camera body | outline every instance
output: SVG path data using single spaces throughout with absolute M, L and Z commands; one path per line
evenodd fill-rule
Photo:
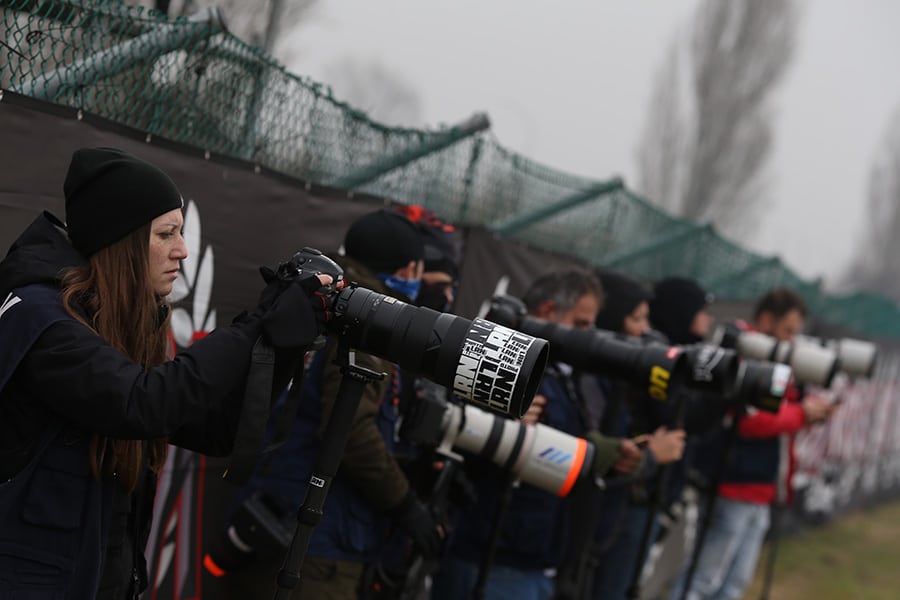
M 317 249 L 305 247 L 298 251 L 286 262 L 279 264 L 275 274 L 281 279 L 287 281 L 296 279 L 300 281 L 323 274 L 331 276 L 333 280 L 331 284 L 321 287 L 318 293 L 330 298 L 341 288 L 344 281 L 343 270 L 337 263 Z
M 692 388 L 715 393 L 730 403 L 748 405 L 767 412 L 777 413 L 792 373 L 791 366 L 763 360 L 742 359 L 735 350 L 709 344 L 699 343 L 681 347 L 685 354 L 689 374 L 687 385 Z

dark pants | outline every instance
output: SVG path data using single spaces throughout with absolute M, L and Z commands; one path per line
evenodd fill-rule
M 301 583 L 292 591 L 291 600 L 356 600 L 359 596 L 359 586 L 364 567 L 363 563 L 306 556 L 301 572 Z M 255 563 L 219 578 L 204 596 L 229 600 L 265 599 L 273 597 L 277 588 L 277 574 L 281 567 L 280 561 L 279 562 Z

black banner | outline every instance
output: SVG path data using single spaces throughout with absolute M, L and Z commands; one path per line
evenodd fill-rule
M 263 265 L 273 266 L 306 245 L 334 254 L 340 246 L 346 228 L 356 217 L 387 204 L 384 200 L 313 186 L 257 168 L 252 164 L 209 155 L 202 150 L 168 142 L 70 109 L 42 103 L 6 92 L 0 102 L 0 127 L 4 142 L 0 147 L 0 247 L 4 251 L 43 209 L 64 218 L 63 183 L 72 152 L 79 147 L 112 146 L 128 151 L 159 166 L 173 178 L 185 198 L 185 237 L 189 252 L 170 298 L 174 305 L 172 331 L 174 345 L 184 347 L 255 303 L 263 284 L 257 270 Z M 172 447 L 160 482 L 147 556 L 151 567 L 151 598 L 182 600 L 202 597 L 206 575 L 201 566 L 203 552 L 221 530 L 233 490 L 222 478 L 223 462 Z M 494 238 L 489 232 L 473 230 L 466 233 L 457 314 L 472 318 L 496 290 L 520 295 L 532 279 L 552 269 L 573 266 L 573 260 Z

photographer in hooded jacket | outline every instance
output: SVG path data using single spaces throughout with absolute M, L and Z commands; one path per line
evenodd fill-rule
M 328 315 L 316 289 L 333 281 L 327 276 L 267 284 L 258 306 L 167 361 L 168 296 L 187 252 L 182 235 L 182 197 L 172 180 L 156 166 L 114 148 L 84 148 L 74 152 L 64 183 L 66 225 L 47 212 L 38 217 L 15 242 L 0 265 L 0 473 L 0 597 L 136 598 L 148 584 L 144 554 L 157 475 L 169 443 L 207 454 L 225 455 L 231 451 L 243 402 L 252 349 L 260 335 L 269 340 L 275 326 L 289 347 L 276 347 L 276 380 L 285 383 L 308 345 L 318 336 Z
M 394 530 L 406 534 L 421 553 L 432 557 L 438 550 L 442 534 L 424 504 L 418 499 L 392 453 L 396 423 L 399 416 L 399 369 L 386 360 L 356 351 L 355 364 L 388 375 L 385 379 L 366 386 L 353 419 L 350 437 L 325 502 L 321 521 L 315 526 L 301 570 L 301 582 L 290 597 L 325 599 L 357 599 L 365 566 L 375 560 Z M 325 348 L 315 353 L 302 384 L 302 401 L 287 441 L 281 448 L 261 461 L 247 485 L 234 498 L 235 512 L 242 515 L 240 507 L 262 494 L 268 506 L 282 507 L 286 529 L 296 523 L 296 512 L 304 499 L 313 466 L 323 442 L 322 436 L 334 406 L 341 377 L 340 367 L 333 362 L 338 348 L 333 337 Z M 336 258 L 348 280 L 381 294 L 411 303 L 416 298 L 421 282 L 424 249 L 419 231 L 406 217 L 392 210 L 381 210 L 361 216 L 349 228 L 344 239 L 344 256 Z M 244 547 L 251 536 L 233 521 L 226 526 L 219 547 L 210 549 L 213 562 L 204 564 L 211 573 L 218 575 L 221 588 L 216 597 L 242 599 L 273 594 L 287 547 Z M 260 523 L 251 523 L 250 527 L 259 529 Z

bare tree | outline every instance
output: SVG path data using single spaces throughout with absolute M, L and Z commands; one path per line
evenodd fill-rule
M 338 98 L 367 113 L 375 120 L 392 125 L 415 126 L 422 123 L 422 107 L 420 97 L 408 83 L 382 64 L 374 60 L 362 60 L 346 57 L 332 62 L 327 68 L 325 79 Z M 125 0 L 126 3 L 157 9 L 173 16 L 187 16 L 213 4 L 223 10 L 229 31 L 238 38 L 262 48 L 273 56 L 277 40 L 300 23 L 314 15 L 319 5 L 318 0 Z M 293 56 L 277 56 L 282 62 L 291 63 Z
M 309 18 L 319 0 L 156 0 L 156 7 L 173 16 L 191 14 L 209 5 L 216 5 L 223 10 L 231 33 L 246 42 L 260 47 L 270 54 L 274 54 L 275 45 L 281 35 L 288 32 L 298 24 Z
M 639 184 L 650 199 L 687 218 L 713 223 L 730 234 L 739 236 L 748 234 L 764 196 L 765 168 L 772 142 L 769 103 L 770 95 L 783 75 L 792 54 L 797 18 L 794 0 L 704 0 L 696 14 L 690 47 L 684 50 L 690 64 L 688 85 L 681 64 L 681 47 L 677 45 L 670 51 L 665 68 L 658 76 L 639 153 Z
M 870 174 L 868 197 L 868 219 L 865 242 L 858 246 L 858 254 L 851 268 L 844 278 L 847 287 L 878 292 L 900 301 L 900 266 L 897 258 L 900 254 L 900 161 L 900 107 L 891 120 Z
M 682 115 L 685 99 L 681 89 L 682 77 L 681 73 L 683 58 L 679 53 L 678 43 L 672 43 L 666 60 L 657 75 L 650 106 L 648 118 L 638 156 L 641 192 L 654 202 L 673 213 L 679 213 L 681 209 L 686 163 L 683 159 L 687 150 L 687 136 L 685 120 Z

